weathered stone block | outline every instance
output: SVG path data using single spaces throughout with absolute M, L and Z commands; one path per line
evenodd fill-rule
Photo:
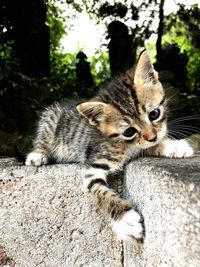
M 125 244 L 125 267 L 132 267 L 196 267 L 200 266 L 200 158 L 196 157 L 191 159 L 173 159 L 151 158 L 146 158 L 130 163 L 126 170 L 125 177 L 125 196 L 137 203 L 138 209 L 143 213 L 146 233 L 143 246 L 142 248 L 138 249 L 130 244 Z
M 16 264 L 15 267 L 33 267 L 37 266 L 60 267 L 73 267 L 84 266 L 91 267 L 108 266 L 122 267 L 122 246 L 120 242 L 116 240 L 110 229 L 106 216 L 101 210 L 97 209 L 92 198 L 86 194 L 81 192 L 81 176 L 83 178 L 84 168 L 75 164 L 57 165 L 42 166 L 38 168 L 22 166 L 10 159 L 1 159 L 0 170 L 0 244 L 4 250 L 4 254 Z M 7 260 L 7 266 L 11 266 L 9 262 Z

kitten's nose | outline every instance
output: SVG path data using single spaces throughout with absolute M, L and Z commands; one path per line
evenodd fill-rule
M 157 139 L 157 134 L 155 130 L 153 129 L 154 130 L 150 130 L 146 131 L 146 132 L 143 136 L 144 139 L 149 142 L 155 142 Z
M 150 142 L 155 142 L 157 138 L 157 136 L 156 134 L 153 138 L 148 140 Z

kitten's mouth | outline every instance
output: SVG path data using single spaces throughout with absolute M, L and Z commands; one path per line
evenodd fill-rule
M 141 150 L 142 149 L 147 149 L 157 145 L 158 144 L 159 144 L 164 137 L 165 136 L 158 138 L 157 137 L 156 141 L 152 142 L 153 141 L 149 142 L 148 141 L 144 144 L 139 146 Z
M 141 146 L 140 145 L 140 149 L 147 149 L 156 145 L 160 142 L 156 141 L 154 142 L 148 142 L 148 143 Z

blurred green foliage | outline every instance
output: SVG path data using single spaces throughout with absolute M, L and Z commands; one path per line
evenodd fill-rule
M 47 21 L 50 31 L 50 41 L 51 51 L 54 50 L 58 49 L 60 46 L 60 41 L 64 34 L 66 34 L 66 30 L 67 30 L 64 25 L 64 21 L 65 21 L 64 17 L 62 15 L 63 13 L 61 9 L 55 5 L 55 3 L 48 2 Z
M 179 12 L 172 14 L 165 18 L 165 33 L 163 36 L 163 44 L 168 43 L 174 44 L 178 44 L 182 53 L 185 53 L 188 59 L 187 68 L 187 78 L 186 85 L 189 89 L 191 93 L 195 93 L 200 92 L 200 77 L 199 73 L 200 67 L 200 56 L 199 58 L 200 50 L 200 10 L 196 4 L 189 9 L 186 9 L 184 6 L 180 6 Z
M 182 5 L 180 5 L 179 10 L 175 13 L 165 17 L 165 25 L 163 39 L 163 47 L 169 44 L 179 47 L 180 51 L 179 58 L 185 58 L 185 63 L 183 63 L 181 67 L 186 69 L 186 75 L 182 76 L 183 81 L 182 86 L 179 90 L 179 103 L 177 109 L 174 109 L 173 114 L 173 118 L 189 117 L 182 122 L 182 130 L 186 135 L 194 133 L 199 132 L 200 112 L 200 74 L 199 76 L 200 67 L 200 10 L 197 5 L 194 5 L 190 8 L 186 8 Z M 185 126 L 187 129 L 183 130 Z M 173 57 L 172 62 L 173 64 Z

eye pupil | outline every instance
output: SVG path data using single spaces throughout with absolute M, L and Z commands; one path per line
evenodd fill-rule
M 124 136 L 126 137 L 130 137 L 134 136 L 137 130 L 135 128 L 131 127 L 127 128 L 123 133 Z
M 160 115 L 160 110 L 161 109 L 157 108 L 155 109 L 149 113 L 149 119 L 152 121 L 157 119 Z

